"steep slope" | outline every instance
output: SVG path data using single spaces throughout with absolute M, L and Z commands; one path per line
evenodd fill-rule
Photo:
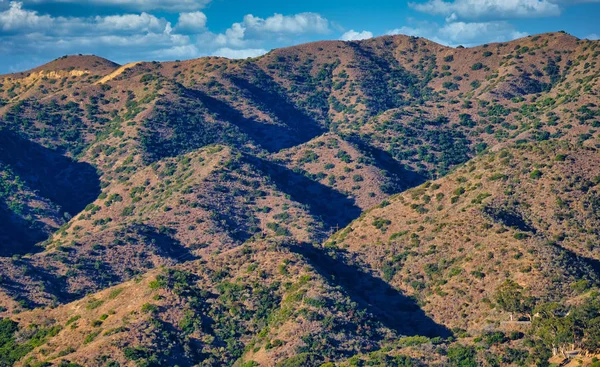
M 598 250 L 593 244 L 598 242 L 596 206 L 599 182 L 598 173 L 599 156 L 597 150 L 574 147 L 568 143 L 547 142 L 540 144 L 523 144 L 473 159 L 464 167 L 437 181 L 430 182 L 393 197 L 377 207 L 365 213 L 348 227 L 332 237 L 324 246 L 378 271 L 381 277 L 408 294 L 417 297 L 426 310 L 446 325 L 472 330 L 484 330 L 488 324 L 509 319 L 509 315 L 497 307 L 493 300 L 497 289 L 507 278 L 516 281 L 532 296 L 544 301 L 565 301 L 578 295 L 573 284 L 584 279 L 590 284 L 598 284 L 599 271 Z
M 160 161 L 133 174 L 130 178 L 118 181 L 108 187 L 100 196 L 44 243 L 45 251 L 20 259 L 2 259 L 4 284 L 7 293 L 24 301 L 28 299 L 32 306 L 48 303 L 53 298 L 60 302 L 79 297 L 93 289 L 99 289 L 127 279 L 159 265 L 170 265 L 237 246 L 253 236 L 285 235 L 308 241 L 311 237 L 310 230 L 316 221 L 301 205 L 287 198 L 269 178 L 269 173 L 260 171 L 255 162 L 223 146 L 214 146 L 176 158 Z
M 259 242 L 199 261 L 193 261 L 179 267 L 150 272 L 140 278 L 52 310 L 27 312 L 15 317 L 19 330 L 49 330 L 37 346 L 26 340 L 21 341 L 22 346 L 29 354 L 24 361 L 69 361 L 89 366 L 102 365 L 110 361 L 125 364 L 132 360 L 139 364 L 162 365 L 191 365 L 197 363 L 207 366 L 229 365 L 238 360 L 269 365 L 276 361 L 284 361 L 300 353 L 315 358 L 315 362 L 336 359 L 359 352 L 377 349 L 397 336 L 399 332 L 412 335 L 417 332 L 445 333 L 444 328 L 436 325 L 419 312 L 405 311 L 405 321 L 420 319 L 421 324 L 413 328 L 407 325 L 390 328 L 389 324 L 377 321 L 373 306 L 346 292 L 321 276 L 319 271 L 280 242 Z

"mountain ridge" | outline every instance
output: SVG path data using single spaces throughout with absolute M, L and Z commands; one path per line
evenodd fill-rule
M 543 334 L 547 323 L 563 322 L 565 315 L 579 315 L 584 304 L 594 307 L 600 276 L 598 247 L 598 160 L 600 113 L 598 107 L 600 42 L 580 39 L 558 32 L 470 48 L 451 48 L 410 36 L 384 36 L 369 40 L 320 42 L 274 50 L 258 58 L 239 60 L 211 57 L 183 61 L 134 63 L 122 66 L 94 57 L 63 58 L 50 65 L 58 72 L 89 69 L 83 74 L 0 76 L 0 137 L 10 143 L 0 149 L 0 214 L 20 232 L 8 230 L 0 261 L 0 315 L 8 333 L 0 342 L 15 354 L 0 354 L 13 365 L 74 363 L 86 365 L 320 366 L 373 364 L 380 365 L 522 365 L 548 362 L 554 345 L 570 338 Z M 577 330 L 573 343 L 595 355 L 591 326 Z M 121 291 L 138 298 L 129 305 L 116 302 Z M 584 314 L 597 315 L 600 308 L 591 308 Z M 583 315 L 577 324 L 592 325 Z M 510 316 L 525 320 L 513 325 Z M 33 239 L 18 233 L 37 233 Z

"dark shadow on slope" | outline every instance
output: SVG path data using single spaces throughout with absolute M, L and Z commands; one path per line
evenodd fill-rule
M 180 85 L 176 85 L 177 98 L 163 98 L 157 100 L 152 114 L 143 121 L 140 133 L 140 143 L 143 153 L 144 163 L 149 164 L 167 157 L 173 157 L 193 151 L 212 144 L 226 144 L 232 146 L 244 146 L 248 141 L 248 137 L 244 134 L 233 124 L 207 119 L 207 116 L 210 112 L 199 99 L 197 93 Z
M 564 270 L 567 275 L 574 281 L 585 279 L 589 280 L 592 284 L 596 284 L 600 282 L 600 260 L 580 255 L 556 243 L 551 243 L 549 247 L 554 251 L 551 261 L 554 266 Z
M 28 261 L 28 272 L 32 279 L 36 280 L 38 284 L 42 284 L 44 292 L 56 298 L 59 302 L 64 303 L 72 302 L 79 298 L 84 296 L 84 294 L 69 293 L 68 280 L 67 276 L 58 275 L 58 269 L 46 267 L 43 268 L 32 264 Z
M 356 135 L 343 136 L 343 138 L 351 144 L 364 155 L 373 159 L 376 166 L 388 173 L 389 181 L 381 189 L 387 194 L 395 194 L 423 184 L 427 179 L 423 176 L 413 171 L 406 169 L 403 165 L 393 158 L 391 154 L 379 148 L 373 146 L 369 144 Z
M 494 222 L 526 232 L 535 233 L 537 232 L 535 228 L 523 218 L 522 214 L 518 212 L 515 208 L 508 205 L 495 205 L 497 206 L 487 205 L 482 209 L 482 213 Z
M 518 96 L 523 96 L 540 93 L 548 89 L 551 86 L 543 82 L 532 77 L 532 75 L 528 73 L 523 73 L 523 74 L 515 76 L 500 83 L 495 89 L 490 91 L 490 94 L 499 96 L 505 99 L 511 99 Z
M 246 92 L 262 111 L 272 114 L 289 129 L 290 133 L 280 144 L 279 150 L 298 145 L 309 141 L 325 132 L 318 122 L 299 109 L 292 103 L 288 99 L 277 93 L 278 86 L 270 77 L 263 73 L 260 73 L 262 86 L 255 85 L 244 79 L 230 75 L 230 80 L 239 88 Z
M 61 208 L 60 212 L 75 215 L 96 199 L 100 193 L 100 180 L 95 168 L 89 164 L 75 161 L 58 152 L 26 139 L 6 129 L 0 129 L 0 163 L 4 164 L 31 189 L 36 191 L 40 196 L 47 199 Z M 7 207 L 8 203 L 2 203 L 0 210 L 0 218 L 6 227 L 6 222 L 14 224 L 4 233 L 14 242 L 19 241 L 18 248 L 13 248 L 13 253 L 26 253 L 32 251 L 34 244 L 44 239 L 46 232 L 40 229 L 45 225 L 32 223 L 14 217 L 13 213 Z
M 42 196 L 61 206 L 64 211 L 74 215 L 84 209 L 86 205 L 95 200 L 100 193 L 100 181 L 96 169 L 88 163 L 78 162 L 55 151 L 23 138 L 12 132 L 5 130 L 0 130 L 0 161 L 6 164 L 33 189 L 38 191 Z
M 59 303 L 67 303 L 83 297 L 86 293 L 98 291 L 107 287 L 126 281 L 139 274 L 143 274 L 154 267 L 154 263 L 148 262 L 148 266 L 134 266 L 131 272 L 123 272 L 123 268 L 127 269 L 130 265 L 125 257 L 114 258 L 104 251 L 104 245 L 99 249 L 94 249 L 87 247 L 74 247 L 61 250 L 63 254 L 49 253 L 43 253 L 35 255 L 39 261 L 24 258 L 17 263 L 6 267 L 5 272 L 22 273 L 31 280 L 23 284 L 18 283 L 18 279 L 11 281 L 8 276 L 3 278 L 0 285 L 10 296 L 17 300 L 25 300 L 29 308 L 41 306 L 31 300 L 32 290 L 41 289 L 43 293 L 54 296 Z M 135 246 L 138 256 L 142 258 L 150 258 L 153 254 L 180 263 L 197 259 L 191 251 L 168 233 L 146 225 L 136 225 L 118 234 L 118 241 L 111 244 L 118 246 Z M 69 285 L 69 278 L 75 283 L 82 280 L 93 285 L 83 291 L 74 292 Z M 57 262 L 62 262 L 77 270 L 69 277 L 61 275 L 62 271 L 56 266 Z M 128 235 L 136 236 L 134 240 L 129 239 Z M 120 272 L 116 267 L 121 267 Z
M 17 215 L 8 208 L 8 203 L 4 202 L 0 202 L 0 257 L 9 257 L 16 254 L 21 255 L 28 253 L 36 252 L 42 248 L 36 249 L 34 245 L 46 239 L 49 234 L 39 223 L 29 221 L 22 217 Z
M 426 315 L 413 299 L 404 295 L 381 279 L 363 271 L 358 267 L 346 263 L 342 256 L 333 256 L 325 250 L 308 244 L 296 245 L 286 245 L 292 252 L 302 255 L 327 281 L 333 285 L 341 286 L 352 300 L 363 307 L 387 327 L 402 335 L 410 336 L 421 335 L 431 337 L 447 337 L 453 334 L 444 326 L 436 323 Z
M 248 200 L 252 197 L 252 193 L 244 189 L 238 189 L 232 190 L 220 184 L 224 181 L 219 173 L 211 175 L 211 181 L 206 187 L 208 195 L 203 196 L 203 204 L 206 210 L 210 211 L 210 215 L 214 225 L 227 233 L 230 238 L 239 243 L 243 243 L 250 238 L 260 230 L 260 221 L 254 214 L 251 207 L 257 202 Z M 239 203 L 239 197 L 245 197 L 244 202 Z
M 194 260 L 198 258 L 186 247 L 181 244 L 179 240 L 173 237 L 173 229 L 159 229 L 143 224 L 135 224 L 116 234 L 110 245 L 106 243 L 99 249 L 88 248 L 85 253 L 73 254 L 68 257 L 72 259 L 76 257 L 81 260 L 82 274 L 101 288 L 125 281 L 138 274 L 144 273 L 153 268 L 155 264 L 150 261 L 151 256 L 155 255 L 163 259 L 170 259 L 178 263 Z M 116 252 L 110 257 L 110 253 L 105 250 L 104 246 L 116 246 Z M 129 256 L 127 250 L 135 250 L 135 261 L 127 262 Z
M 46 305 L 54 301 L 63 302 L 70 302 L 80 297 L 76 294 L 72 294 L 67 291 L 67 277 L 57 275 L 57 269 L 51 266 L 43 266 L 34 265 L 31 259 L 27 258 L 23 258 L 19 260 L 6 260 L 8 263 L 0 263 L 0 269 L 2 269 L 2 278 L 0 286 L 6 294 L 19 303 L 25 308 L 30 309 L 45 305 L 33 300 L 36 296 L 47 299 Z
M 190 250 L 190 249 L 182 245 L 180 241 L 173 237 L 172 231 L 166 230 L 162 230 L 146 225 L 137 225 L 132 229 L 141 236 L 144 242 L 152 245 L 156 250 L 159 256 L 170 258 L 180 263 L 197 259 L 197 258 Z
M 292 200 L 307 206 L 312 214 L 321 218 L 328 230 L 335 227 L 344 227 L 361 214 L 361 209 L 356 205 L 354 200 L 333 189 L 318 182 L 312 180 L 300 173 L 295 172 L 281 165 L 252 156 L 246 156 L 247 161 L 259 170 L 265 175 L 270 177 L 281 191 L 289 195 Z
M 303 141 L 297 141 L 296 133 L 288 127 L 280 125 L 263 123 L 244 117 L 242 113 L 228 104 L 201 91 L 186 89 L 186 97 L 192 97 L 201 101 L 204 106 L 212 113 L 216 114 L 219 119 L 230 123 L 234 125 L 247 135 L 259 145 L 266 150 L 270 152 L 275 152 L 305 142 Z
M 0 284 L 0 288 L 10 297 L 15 301 L 19 303 L 22 307 L 28 309 L 32 309 L 43 305 L 38 303 L 32 300 L 30 295 L 31 287 L 26 285 L 15 279 L 7 276 L 3 274 Z M 1 264 L 3 270 L 7 271 L 9 267 L 13 266 L 15 265 L 11 265 Z M 21 271 L 26 268 L 26 264 L 25 267 L 21 267 Z

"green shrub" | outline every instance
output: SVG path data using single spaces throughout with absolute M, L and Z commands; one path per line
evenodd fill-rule
M 540 170 L 536 169 L 530 173 L 530 177 L 533 179 L 538 179 L 542 177 L 542 172 Z
M 83 341 L 83 344 L 88 344 L 94 341 L 95 339 L 101 332 L 102 331 L 98 330 L 91 333 L 86 336 Z
M 449 347 L 447 351 L 448 358 L 451 366 L 458 367 L 477 367 L 476 353 L 475 348 L 471 346 L 466 346 L 458 344 Z
M 472 71 L 473 70 L 479 70 L 483 69 L 484 65 L 482 63 L 479 62 L 474 64 L 471 66 Z
M 375 218 L 372 224 L 378 229 L 383 230 L 392 223 L 391 220 L 390 220 L 383 218 Z

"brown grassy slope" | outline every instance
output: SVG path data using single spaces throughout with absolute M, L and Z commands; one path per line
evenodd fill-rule
M 287 198 L 269 178 L 268 173 L 260 174 L 252 163 L 246 161 L 242 155 L 222 146 L 214 146 L 174 159 L 168 159 L 136 172 L 131 178 L 111 184 L 101 195 L 46 242 L 43 252 L 18 259 L 2 259 L 4 266 L 4 291 L 18 299 L 29 299 L 32 305 L 48 304 L 54 298 L 61 302 L 121 281 L 160 265 L 171 265 L 239 245 L 253 236 L 270 235 L 292 235 L 300 240 L 309 241 L 313 236 L 308 229 L 315 228 L 315 219 L 302 205 Z
M 398 176 L 398 163 L 386 168 L 381 157 L 393 158 L 427 175 L 433 175 L 469 158 L 476 143 L 485 142 L 490 146 L 521 138 L 540 139 L 546 133 L 578 139 L 590 136 L 594 122 L 585 115 L 596 111 L 592 105 L 587 111 L 579 111 L 578 106 L 592 100 L 597 92 L 597 74 L 593 60 L 596 44 L 558 33 L 531 37 L 513 42 L 472 49 L 449 49 L 424 40 L 407 37 L 385 37 L 363 42 L 325 42 L 278 50 L 255 61 L 233 61 L 211 58 L 171 63 L 142 63 L 127 69 L 124 73 L 104 84 L 92 85 L 88 79 L 73 84 L 60 82 L 68 101 L 79 105 L 80 125 L 58 125 L 35 114 L 41 106 L 66 118 L 74 114 L 63 110 L 67 102 L 58 102 L 58 107 L 45 103 L 59 96 L 59 90 L 47 97 L 39 90 L 14 98 L 39 97 L 43 103 L 26 100 L 10 106 L 7 119 L 19 116 L 34 124 L 23 133 L 45 145 L 85 151 L 81 159 L 94 164 L 100 169 L 104 183 L 126 180 L 143 165 L 144 148 L 140 146 L 140 133 L 149 129 L 144 121 L 156 113 L 155 101 L 175 101 L 175 93 L 187 92 L 186 102 L 197 100 L 203 106 L 199 111 L 209 124 L 231 124 L 251 139 L 244 146 L 277 149 L 291 145 L 290 149 L 302 150 L 301 158 L 308 154 L 301 144 L 333 121 L 346 140 L 359 140 L 358 148 L 369 163 L 384 169 L 366 183 L 354 182 L 354 175 L 371 176 L 347 172 L 335 172 L 332 179 L 311 178 L 341 194 L 359 192 L 358 205 L 364 208 L 381 196 L 381 176 Z M 523 90 L 528 99 L 487 101 L 500 81 L 508 81 L 531 74 L 538 85 L 552 81 L 545 69 L 549 57 L 555 58 L 566 55 L 556 62 L 562 76 L 546 98 Z M 364 112 L 340 111 L 345 119 L 334 118 L 335 104 L 331 96 L 342 102 L 344 98 L 357 101 L 357 107 Z M 328 157 L 318 164 L 340 166 L 337 158 L 317 138 L 314 155 Z M 464 71 L 470 67 L 472 71 L 483 84 L 472 93 L 462 94 L 468 83 Z M 387 93 L 373 79 L 390 72 L 398 79 L 381 79 L 387 83 L 400 82 Z M 305 127 L 289 125 L 295 117 L 310 125 L 309 134 L 296 139 L 295 132 Z M 408 90 L 410 86 L 401 83 L 408 73 L 413 73 L 409 80 L 425 83 L 416 91 Z M 482 101 L 460 105 L 459 97 L 467 99 L 483 88 Z M 59 135 L 63 130 L 79 134 L 77 145 Z M 460 87 L 456 91 L 436 85 L 452 79 Z M 462 79 L 450 78 L 439 64 L 448 64 L 452 74 L 462 73 Z M 84 114 L 88 101 L 95 103 L 99 112 Z M 469 113 L 473 119 L 459 123 L 455 120 L 460 113 Z M 194 233 L 179 224 L 180 236 L 191 238 Z M 40 132 L 54 126 L 58 135 L 40 136 Z M 114 218 L 103 211 L 96 219 L 100 223 Z M 377 113 L 381 109 L 391 108 L 379 117 L 367 120 L 365 116 Z M 329 218 L 325 230 L 344 220 Z M 171 132 L 168 128 L 157 132 L 169 141 Z M 316 175 L 323 171 L 317 166 L 309 165 L 310 173 Z M 487 59 L 485 66 L 474 71 L 473 65 Z M 447 122 L 435 122 L 438 115 L 449 116 Z M 529 66 L 534 64 L 542 75 L 536 75 Z M 170 154 L 176 154 L 196 147 L 192 146 Z M 258 86 L 266 86 L 266 93 L 261 93 Z M 490 56 L 484 52 L 491 48 L 495 50 Z M 69 65 L 48 66 L 49 70 Z M 385 105 L 372 104 L 380 99 Z M 57 63 L 77 60 L 69 58 Z M 586 139 L 586 144 L 593 144 L 593 140 Z M 320 106 L 323 101 L 331 108 Z M 315 88 L 301 88 L 306 84 Z
M 359 352 L 365 352 L 377 349 L 394 338 L 396 332 L 378 322 L 370 312 L 364 309 L 365 303 L 356 303 L 357 299 L 323 278 L 319 271 L 301 256 L 274 241 L 252 243 L 248 246 L 210 257 L 209 261 L 194 261 L 167 271 L 153 271 L 140 278 L 52 310 L 36 310 L 14 316 L 22 328 L 61 327 L 57 335 L 48 339 L 24 360 L 36 360 L 57 363 L 63 359 L 89 366 L 101 366 L 112 359 L 124 365 L 129 363 L 123 352 L 129 350 L 150 351 L 137 362 L 142 362 L 154 354 L 158 363 L 190 365 L 196 361 L 208 366 L 229 365 L 236 361 L 246 346 L 247 353 L 237 362 L 253 360 L 268 367 L 297 354 L 300 349 L 322 354 L 322 360 L 334 360 Z
M 455 328 L 463 328 L 476 335 L 486 329 L 512 330 L 500 322 L 508 321 L 508 315 L 497 308 L 494 298 L 495 289 L 506 279 L 513 279 L 523 286 L 527 294 L 545 301 L 577 302 L 580 290 L 571 286 L 584 278 L 592 284 L 598 284 L 597 250 L 593 245 L 597 240 L 595 206 L 598 180 L 593 175 L 600 163 L 596 150 L 550 141 L 537 146 L 523 145 L 480 157 L 445 178 L 421 186 L 394 197 L 379 207 L 371 210 L 318 249 L 308 245 L 251 243 L 226 253 L 208 257 L 204 265 L 197 261 L 178 266 L 200 276 L 200 288 L 216 293 L 218 297 L 206 314 L 219 320 L 218 325 L 238 324 L 243 335 L 239 340 L 253 348 L 243 358 L 269 366 L 310 348 L 330 360 L 339 360 L 358 352 L 369 352 L 392 343 L 394 332 L 405 335 L 428 334 L 424 323 L 409 324 L 422 312 L 400 294 L 414 297 L 433 320 Z M 105 344 L 110 342 L 111 357 L 122 362 L 121 351 L 136 346 L 156 351 L 162 342 L 157 331 L 170 329 L 163 324 L 149 324 L 143 312 L 135 311 L 122 326 L 111 314 L 123 312 L 107 295 L 112 292 L 106 291 L 73 305 L 61 306 L 51 313 L 55 321 L 47 325 L 62 325 L 77 312 L 83 314 L 76 336 L 67 328 L 41 348 L 51 351 L 39 359 L 53 359 L 53 351 L 69 348 L 65 359 L 94 366 L 99 355 L 107 354 Z M 136 288 L 131 295 L 147 297 L 134 304 L 155 303 L 159 309 L 147 306 L 143 309 L 169 324 L 181 327 L 187 304 L 169 292 L 151 301 L 146 280 L 124 286 Z M 238 315 L 261 315 L 257 308 L 269 301 L 256 299 L 254 276 L 256 271 L 258 285 L 281 285 L 277 306 L 270 310 L 268 320 L 238 320 Z M 378 331 L 388 335 L 379 341 L 377 334 L 372 334 L 369 318 L 349 321 L 343 298 L 348 297 L 384 327 Z M 399 353 L 434 362 L 426 344 L 415 350 L 400 347 Z M 48 312 L 34 311 L 17 318 L 24 324 L 45 324 L 40 315 L 47 317 Z M 202 340 L 196 347 L 211 354 L 211 339 L 191 334 L 187 343 Z M 104 326 L 85 326 L 104 314 L 109 315 Z M 91 343 L 82 343 L 82 339 L 100 328 L 103 332 Z M 83 311 L 84 304 L 96 304 L 91 299 L 105 301 L 94 311 Z M 105 331 L 120 326 L 116 334 L 102 336 Z M 306 307 L 326 317 L 310 314 Z M 236 358 L 231 355 L 219 355 L 223 358 Z M 205 355 L 205 361 L 217 361 Z M 537 168 L 542 174 L 531 175 Z M 563 200 L 566 194 L 574 201 Z
M 498 286 L 507 279 L 515 280 L 526 289 L 526 293 L 541 300 L 566 302 L 578 295 L 572 286 L 583 278 L 592 284 L 597 284 L 600 269 L 596 244 L 598 237 L 597 227 L 598 153 L 596 149 L 577 148 L 567 143 L 550 142 L 537 145 L 522 145 L 479 157 L 450 175 L 395 196 L 369 211 L 325 243 L 325 247 L 353 259 L 362 266 L 374 268 L 387 281 L 402 291 L 417 298 L 423 307 L 434 319 L 451 327 L 460 327 L 469 330 L 482 330 L 490 324 L 508 320 L 508 314 L 495 307 L 495 292 Z
M 273 157 L 284 162 L 286 166 L 292 169 L 307 172 L 315 180 L 347 195 L 354 198 L 356 205 L 365 210 L 379 203 L 391 193 L 399 192 L 418 183 L 422 178 L 402 169 L 400 165 L 394 169 L 381 165 L 379 161 L 373 157 L 372 152 L 361 150 L 359 146 L 348 141 L 336 134 L 330 133 L 318 137 L 304 144 L 280 151 Z M 395 162 L 389 159 L 390 166 L 394 166 Z

